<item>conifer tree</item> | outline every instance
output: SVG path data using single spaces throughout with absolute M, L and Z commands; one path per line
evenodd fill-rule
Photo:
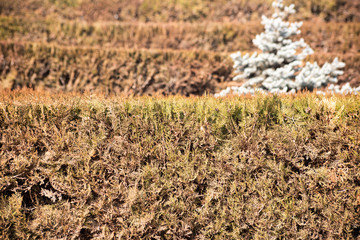
M 316 63 L 307 62 L 304 66 L 303 61 L 308 55 L 315 53 L 310 46 L 301 39 L 294 42 L 293 37 L 300 34 L 300 28 L 303 22 L 289 22 L 288 19 L 290 15 L 295 13 L 295 5 L 285 6 L 282 0 L 275 0 L 272 5 L 275 11 L 270 19 L 262 15 L 262 24 L 266 30 L 253 39 L 253 44 L 261 50 L 261 54 L 256 52 L 250 56 L 249 54 L 242 55 L 240 51 L 231 55 L 234 62 L 234 68 L 238 75 L 232 80 L 245 80 L 245 83 L 239 87 L 230 87 L 215 95 L 218 96 L 224 96 L 231 92 L 238 94 L 253 94 L 258 91 L 272 93 L 292 93 L 306 89 L 312 91 L 316 89 L 337 83 L 337 76 L 344 74 L 340 69 L 344 67 L 346 63 L 340 62 L 336 57 L 332 63 L 326 63 L 321 67 Z M 340 89 L 340 86 L 331 85 L 328 90 L 339 93 L 360 92 L 360 87 L 356 89 L 352 89 L 348 83 Z

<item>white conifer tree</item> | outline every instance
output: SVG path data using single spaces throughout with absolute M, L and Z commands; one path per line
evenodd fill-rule
M 257 35 L 253 42 L 262 52 L 251 55 L 247 54 L 243 55 L 239 52 L 232 54 L 231 57 L 234 62 L 234 69 L 239 74 L 232 80 L 247 80 L 241 87 L 230 87 L 215 95 L 218 96 L 224 96 L 231 92 L 238 94 L 254 94 L 256 91 L 274 93 L 284 93 L 288 92 L 293 93 L 297 91 L 307 89 L 311 91 L 321 87 L 325 87 L 330 83 L 337 83 L 337 76 L 344 74 L 340 69 L 344 67 L 346 63 L 340 62 L 336 57 L 331 64 L 326 63 L 320 68 L 317 63 L 307 63 L 302 68 L 302 62 L 306 57 L 314 52 L 309 45 L 305 43 L 303 39 L 294 41 L 290 38 L 301 33 L 299 29 L 302 25 L 302 22 L 295 22 L 291 23 L 287 21 L 289 15 L 296 13 L 294 3 L 289 6 L 284 6 L 283 0 L 275 0 L 272 5 L 275 11 L 271 18 L 262 15 L 262 23 L 266 31 Z M 341 89 L 337 86 L 331 85 L 328 90 L 338 93 L 355 93 L 360 92 L 360 88 L 352 89 L 348 83 Z

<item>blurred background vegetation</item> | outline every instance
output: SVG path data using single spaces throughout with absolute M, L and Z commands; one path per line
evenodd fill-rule
M 126 21 L 187 21 L 191 22 L 200 21 L 243 21 L 256 20 L 263 14 L 268 14 L 272 0 L 233 0 L 229 1 L 223 0 L 195 0 L 191 1 L 183 0 L 168 0 L 164 1 L 158 0 L 65 0 L 0 0 L 0 13 L 6 15 L 21 15 L 26 14 L 30 17 L 51 17 L 55 16 L 67 19 L 72 19 L 83 18 L 90 21 L 104 20 L 109 21 L 113 20 Z M 299 13 L 296 17 L 303 20 L 318 17 L 327 21 L 360 21 L 359 1 L 343 0 L 300 0 L 296 2 L 296 7 Z M 294 3 L 294 1 L 287 0 L 286 3 Z
M 0 0 L 0 88 L 30 87 L 36 89 L 45 89 L 49 91 L 82 91 L 86 90 L 110 93 L 125 93 L 131 95 L 175 94 L 190 95 L 201 95 L 205 93 L 215 93 L 226 86 L 239 84 L 231 81 L 233 76 L 229 54 L 235 51 L 250 52 L 258 51 L 252 44 L 252 39 L 264 30 L 260 22 L 261 15 L 271 15 L 271 0 L 192 0 L 63 0 Z M 304 21 L 301 37 L 316 51 L 308 60 L 318 60 L 322 64 L 337 56 L 346 63 L 345 74 L 340 77 L 340 85 L 348 82 L 355 87 L 360 85 L 360 41 L 360 1 L 344 0 L 301 0 L 297 1 L 285 0 L 286 4 L 295 3 L 297 12 L 291 19 Z

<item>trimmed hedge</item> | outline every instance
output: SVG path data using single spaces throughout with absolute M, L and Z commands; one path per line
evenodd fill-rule
M 31 20 L 21 18 L 1 17 L 0 22 L 3 28 L 0 28 L 0 39 L 5 40 L 54 43 L 61 45 L 82 46 L 99 46 L 105 48 L 142 48 L 165 49 L 193 49 L 223 52 L 246 51 L 251 51 L 256 50 L 252 42 L 256 35 L 263 31 L 263 27 L 259 21 L 254 21 L 245 23 L 216 23 L 212 22 L 192 23 L 166 23 L 118 22 L 101 22 L 89 23 L 82 21 Z M 323 23 L 315 24 L 311 21 L 305 21 L 304 25 L 301 29 L 302 33 L 300 37 L 304 38 L 305 42 L 309 43 L 316 53 L 360 53 L 360 41 L 356 40 L 360 38 L 360 23 Z
M 1 88 L 14 89 L 21 87 L 27 87 L 52 91 L 89 91 L 103 93 L 126 93 L 131 95 L 156 94 L 164 94 L 201 95 L 207 92 L 214 93 L 232 80 L 232 61 L 226 53 L 194 50 L 184 50 L 178 51 L 174 50 L 120 49 L 104 49 L 96 47 L 64 47 L 51 44 L 0 42 L 0 49 L 2 56 L 0 63 Z M 322 64 L 326 61 L 332 61 L 336 56 L 346 63 L 345 75 L 340 77 L 341 83 L 351 81 L 351 85 L 358 86 L 360 61 L 360 54 L 346 54 L 324 53 L 312 55 L 310 60 L 314 60 Z
M 232 69 L 230 60 L 224 54 L 204 51 L 143 50 L 129 49 L 110 49 L 104 50 L 99 48 L 79 47 L 62 47 L 54 45 L 30 43 L 25 44 L 2 42 L 0 48 L 3 55 L 0 71 L 2 78 L 1 84 L 3 88 L 29 87 L 57 91 L 90 91 L 112 93 L 125 92 L 132 95 L 153 94 L 160 93 L 167 94 L 200 95 L 207 91 L 213 91 L 217 82 L 229 81 Z
M 165 22 L 183 21 L 190 22 L 217 21 L 233 21 L 242 22 L 252 20 L 259 20 L 262 14 L 268 15 L 272 13 L 270 7 L 273 0 L 239 0 L 235 1 L 219 0 L 194 0 L 190 1 L 182 0 L 168 0 L 164 1 L 156 0 L 67 0 L 0 0 L 0 14 L 9 15 L 25 16 L 28 18 L 42 18 L 46 17 L 68 19 L 84 19 L 88 21 L 95 21 L 102 20 L 111 21 L 115 20 L 120 21 Z M 297 18 L 302 20 L 307 19 L 337 22 L 359 22 L 360 18 L 358 1 L 350 0 L 285 0 L 286 4 L 291 3 L 295 3 L 298 10 Z
M 215 99 L 210 97 L 196 98 L 125 98 L 88 95 L 64 95 L 26 91 L 0 92 L 0 239 L 87 239 L 91 238 L 104 239 L 236 239 L 242 238 L 327 239 L 358 239 L 360 231 L 360 102 L 359 96 L 345 96 L 324 97 L 307 94 L 292 96 L 259 96 L 251 98 L 235 98 Z

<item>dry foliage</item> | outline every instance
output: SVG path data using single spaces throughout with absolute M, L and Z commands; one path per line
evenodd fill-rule
M 5 40 L 55 43 L 61 45 L 84 46 L 96 46 L 106 48 L 144 48 L 167 49 L 193 49 L 225 52 L 244 51 L 251 51 L 256 50 L 252 42 L 256 35 L 263 31 L 263 27 L 258 20 L 245 23 L 221 23 L 217 22 L 187 23 L 178 22 L 166 23 L 120 22 L 99 22 L 91 23 L 83 21 L 72 21 L 38 20 L 35 21 L 23 18 L 1 17 L 0 22 L 3 26 L 0 30 L 0 39 Z M 360 52 L 360 41 L 356 41 L 360 38 L 360 23 L 315 23 L 312 21 L 306 21 L 301 29 L 303 33 L 299 36 L 304 38 L 305 42 L 309 42 L 316 53 L 327 53 L 331 52 L 344 53 L 353 53 L 355 54 Z
M 45 44 L 28 43 L 28 44 L 0 42 L 1 57 L 0 72 L 2 88 L 14 89 L 18 87 L 29 87 L 57 91 L 92 91 L 106 93 L 114 93 L 125 92 L 132 95 L 152 94 L 156 93 L 161 94 L 201 95 L 206 91 L 214 91 L 215 86 L 218 82 L 229 81 L 232 70 L 231 61 L 226 55 L 220 53 L 192 50 L 181 51 L 165 50 L 108 49 L 106 50 L 88 47 L 63 47 Z
M 85 0 L 40 0 L 8 1 L 0 0 L 0 89 L 13 89 L 24 87 L 55 92 L 64 91 L 89 91 L 109 94 L 125 92 L 129 95 L 164 95 L 181 94 L 186 96 L 217 92 L 227 86 L 242 84 L 232 82 L 232 63 L 228 53 L 240 50 L 249 52 L 256 51 L 252 43 L 254 36 L 263 30 L 258 17 L 268 13 L 271 0 L 258 1 L 193 0 L 195 1 L 173 0 L 162 1 L 154 0 L 103 0 L 99 1 Z M 340 77 L 340 83 L 350 82 L 355 88 L 360 84 L 359 59 L 360 42 L 356 41 L 360 34 L 360 27 L 355 9 L 359 7 L 357 3 L 352 1 L 318 0 L 297 0 L 298 19 L 306 20 L 302 30 L 302 36 L 316 52 L 312 59 L 323 63 L 339 56 L 346 64 L 345 75 Z
M 307 94 L 288 96 L 229 97 L 224 99 L 203 98 L 125 98 L 75 94 L 69 95 L 27 91 L 0 92 L 0 239 L 226 239 L 266 239 L 270 238 L 297 239 L 357 239 L 360 233 L 360 100 L 358 96 L 343 96 L 323 97 Z
M 235 1 L 221 0 L 168 0 L 164 1 L 156 0 L 50 0 L 0 0 L 0 14 L 11 15 L 25 16 L 33 18 L 46 17 L 68 19 L 85 19 L 88 21 L 108 20 L 131 21 L 144 21 L 159 22 L 182 21 L 190 22 L 205 21 L 241 21 L 258 20 L 264 14 L 269 14 L 271 11 L 270 7 L 272 0 L 239 0 Z M 360 20 L 360 3 L 356 0 L 289 0 L 285 3 L 292 3 L 296 2 L 299 14 L 297 15 L 299 19 L 319 19 L 323 21 L 336 21 L 347 22 Z
M 89 91 L 110 94 L 124 92 L 130 95 L 148 95 L 159 94 L 170 95 L 174 94 L 191 95 L 201 95 L 207 92 L 212 94 L 220 88 L 219 84 L 231 81 L 232 77 L 232 61 L 226 53 L 196 50 L 182 50 L 178 51 L 167 49 L 162 50 L 144 49 L 104 49 L 96 47 L 86 47 L 58 46 L 53 44 L 35 43 L 15 43 L 6 41 L 0 43 L 0 82 L 3 89 L 15 89 L 19 87 L 29 87 L 42 90 L 57 91 Z M 331 61 L 334 57 L 338 57 L 347 64 L 345 70 L 345 75 L 340 78 L 341 82 L 346 82 L 350 81 L 353 86 L 359 86 L 359 76 L 360 58 L 359 54 L 350 53 L 341 55 L 337 53 L 323 53 L 314 55 L 309 60 L 316 60 L 321 64 L 327 61 Z
M 130 98 L 117 94 L 136 95 L 170 94 L 199 95 L 218 90 L 232 78 L 232 64 L 227 52 L 242 50 L 252 51 L 251 39 L 263 29 L 258 21 L 261 14 L 269 14 L 270 1 L 184 0 L 0 0 L 0 235 L 0 239 L 260 239 L 359 239 L 360 232 L 360 96 L 317 96 L 306 93 L 293 96 L 230 97 L 222 99 L 208 97 Z M 359 43 L 359 2 L 350 0 L 299 0 L 297 4 L 300 20 L 306 19 L 302 35 L 318 53 L 311 58 L 321 64 L 337 56 L 346 63 L 346 74 L 340 80 L 358 87 L 360 66 Z M 1 90 L 28 87 L 38 90 Z

